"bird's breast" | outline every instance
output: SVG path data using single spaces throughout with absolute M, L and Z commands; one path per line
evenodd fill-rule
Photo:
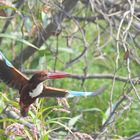
M 33 90 L 29 92 L 29 94 L 32 98 L 37 96 L 41 94 L 43 90 L 43 83 L 39 83 Z

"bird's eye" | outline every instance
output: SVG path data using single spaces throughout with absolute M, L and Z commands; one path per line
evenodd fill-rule
M 42 74 L 41 77 L 45 77 L 46 75 L 47 74 Z

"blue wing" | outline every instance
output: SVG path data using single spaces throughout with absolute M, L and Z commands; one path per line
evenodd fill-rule
M 89 92 L 75 91 L 68 91 L 67 99 L 68 98 L 76 97 L 85 96 L 85 97 L 88 96 L 94 96 L 95 93 L 93 92 Z
M 62 98 L 64 97 L 69 98 L 76 97 L 80 97 L 85 96 L 83 97 L 90 96 L 96 96 L 102 94 L 107 87 L 105 84 L 104 86 L 100 87 L 100 88 L 93 92 L 86 92 L 78 91 L 74 91 L 63 89 L 56 88 L 52 87 L 44 86 L 43 92 L 37 97 L 55 97 L 60 98 L 58 97 Z
M 25 76 L 12 65 L 6 58 L 0 50 L 0 79 L 9 85 L 10 87 L 20 90 L 21 88 L 28 80 Z

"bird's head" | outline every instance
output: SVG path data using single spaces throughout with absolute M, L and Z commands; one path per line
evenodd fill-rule
M 24 91 L 25 90 L 22 94 L 21 92 L 20 100 L 19 105 L 20 103 L 20 109 L 21 107 L 20 111 L 22 116 L 25 117 L 27 116 L 30 105 L 35 101 L 38 93 L 36 93 L 37 92 L 35 91 L 40 92 L 38 88 L 38 84 L 39 84 L 44 81 L 48 79 L 52 79 L 63 78 L 68 77 L 69 74 L 62 72 L 52 72 L 44 71 L 40 71 L 36 73 L 31 77 L 31 79 L 29 81 L 29 86 L 26 87 L 26 91 L 24 87 Z M 34 94 L 34 93 L 31 92 L 35 92 L 35 95 L 35 96 L 33 95 L 33 96 L 30 94 Z M 29 94 L 25 94 L 23 93 L 28 93 L 29 91 Z M 32 89 L 30 89 L 30 84 L 31 86 Z M 37 90 L 34 89 L 35 88 L 37 88 Z
M 55 79 L 64 78 L 69 76 L 69 74 L 64 72 L 52 72 L 44 71 L 40 71 L 36 73 L 35 73 L 30 80 L 30 82 L 35 82 L 40 83 L 48 79 Z

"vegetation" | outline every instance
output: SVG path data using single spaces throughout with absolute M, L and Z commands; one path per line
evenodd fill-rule
M 66 107 L 66 99 L 53 99 L 45 98 L 38 100 L 32 106 L 29 112 L 29 116 L 25 118 L 20 117 L 18 100 L 20 99 L 17 91 L 10 88 L 2 82 L 0 84 L 0 139 L 28 139 L 32 140 L 63 139 L 87 139 L 91 140 L 96 139 L 121 139 L 132 140 L 140 135 L 139 129 L 140 125 L 139 119 L 140 115 L 139 110 L 140 106 L 139 85 L 140 54 L 139 49 L 139 43 L 140 17 L 139 13 L 140 5 L 138 1 L 132 0 L 125 0 L 121 1 L 107 0 L 102 1 L 96 0 L 46 0 L 6 0 L 0 1 L 0 25 L 1 29 L 0 38 L 0 49 L 15 66 L 30 77 L 34 71 L 45 69 L 52 71 L 57 70 L 64 71 L 72 74 L 72 77 L 59 80 L 51 81 L 51 80 L 46 83 L 50 86 L 72 90 L 83 91 L 94 91 L 104 86 L 108 87 L 101 95 L 94 97 L 86 97 L 69 99 Z

